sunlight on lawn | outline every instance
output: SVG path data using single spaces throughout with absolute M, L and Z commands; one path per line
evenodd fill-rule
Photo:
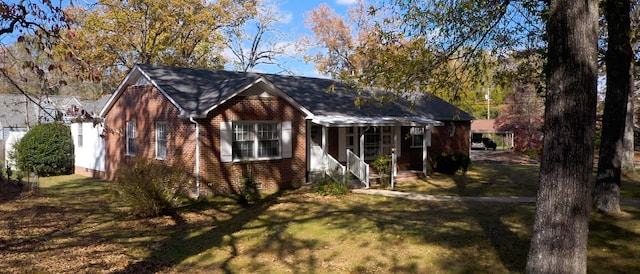
M 0 203 L 0 251 L 0 269 L 10 272 L 132 272 L 283 273 L 287 272 L 352 273 L 524 273 L 535 206 L 526 204 L 415 201 L 368 195 L 320 196 L 303 189 L 271 193 L 260 202 L 249 207 L 238 206 L 233 200 L 225 197 L 211 197 L 183 207 L 178 210 L 181 222 L 170 216 L 142 219 L 133 218 L 124 210 L 126 206 L 109 194 L 108 182 L 72 175 L 41 178 L 39 194 Z M 623 207 L 630 215 L 629 219 L 609 219 L 594 213 L 590 224 L 589 245 L 589 273 L 638 273 L 640 267 L 640 209 L 636 207 Z M 450 176 L 436 175 L 426 181 L 399 183 L 399 188 L 432 194 L 477 195 L 527 193 L 536 187 L 537 166 L 488 165 L 475 165 L 470 173 Z
M 463 196 L 535 196 L 537 191 L 538 181 L 538 173 L 539 166 L 535 165 L 512 165 L 490 164 L 474 164 L 468 172 L 464 173 L 459 172 L 453 175 L 446 175 L 438 173 L 434 173 L 428 178 L 419 180 L 399 181 L 396 185 L 396 190 L 406 192 L 411 192 L 434 195 Z

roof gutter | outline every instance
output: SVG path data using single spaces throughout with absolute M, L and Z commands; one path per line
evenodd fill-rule
M 200 137 L 199 128 L 199 123 L 195 120 L 193 116 L 189 116 L 189 121 L 195 124 L 196 133 L 195 140 L 195 152 L 196 180 L 196 198 L 199 198 L 200 194 L 200 154 L 199 135 Z

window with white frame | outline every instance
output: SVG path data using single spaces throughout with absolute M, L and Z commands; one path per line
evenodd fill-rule
M 158 159 L 165 160 L 167 157 L 167 126 L 166 122 L 156 122 L 156 158 Z
M 364 154 L 365 160 L 372 160 L 376 159 L 380 155 L 391 155 L 391 148 L 394 147 L 394 131 L 392 127 L 386 126 L 380 126 L 378 127 L 370 127 L 364 131 Z
M 371 127 L 364 132 L 364 156 L 365 160 L 371 160 L 376 159 L 381 152 L 380 150 L 381 140 L 381 135 L 377 127 Z
M 280 146 L 278 124 L 276 123 L 267 123 L 269 124 L 257 123 L 258 141 L 258 158 L 265 158 L 278 157 L 280 153 Z
M 136 126 L 135 121 L 127 121 L 126 124 L 126 155 L 135 155 L 136 151 L 135 141 L 136 135 Z
M 411 147 L 423 147 L 424 135 L 424 127 L 412 127 L 410 130 L 412 141 Z
M 255 123 L 239 122 L 235 122 L 232 127 L 233 131 L 232 136 L 232 152 L 234 160 L 261 159 L 277 158 L 280 157 L 280 134 L 279 123 L 271 123 L 259 122 Z
M 77 139 L 77 143 L 78 147 L 82 147 L 83 145 L 83 125 L 82 123 L 78 123 Z

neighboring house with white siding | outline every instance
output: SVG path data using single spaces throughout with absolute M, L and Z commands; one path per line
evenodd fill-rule
M 0 164 L 4 165 L 12 146 L 7 142 L 10 135 L 21 136 L 34 126 L 38 124 L 47 123 L 59 120 L 68 125 L 78 120 L 76 116 L 82 116 L 79 114 L 87 114 L 82 117 L 95 117 L 108 99 L 109 95 L 97 100 L 80 100 L 74 96 L 31 96 L 31 99 L 38 102 L 39 106 L 21 94 L 0 94 Z M 84 135 L 84 146 L 80 149 L 76 146 L 76 163 L 83 165 L 82 168 L 87 167 L 100 167 L 100 163 L 104 166 L 104 160 L 99 159 L 99 155 L 104 153 L 104 147 L 98 147 L 105 142 L 99 136 L 102 132 L 99 127 L 94 127 L 92 122 L 83 123 L 83 128 L 86 132 Z M 88 151 L 89 146 L 98 150 L 96 151 Z M 69 113 L 72 109 L 77 109 L 76 113 Z M 93 157 L 98 157 L 90 161 L 88 159 Z M 75 134 L 74 143 L 78 140 Z M 104 168 L 100 169 L 104 172 Z

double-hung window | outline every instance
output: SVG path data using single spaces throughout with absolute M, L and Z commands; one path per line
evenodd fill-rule
M 131 156 L 135 155 L 136 151 L 135 141 L 136 135 L 136 126 L 135 121 L 127 121 L 126 124 L 126 155 L 130 155 Z
M 266 158 L 279 157 L 280 153 L 280 145 L 278 125 L 277 123 L 258 123 L 256 128 L 258 133 L 258 158 Z
M 255 125 L 248 123 L 233 123 L 233 159 L 249 159 L 255 157 L 254 151 L 255 143 L 255 134 L 254 129 Z
M 220 160 L 223 162 L 265 160 L 291 158 L 293 153 L 292 125 L 290 121 L 275 122 L 271 121 L 255 121 L 251 122 L 239 121 L 226 121 L 220 123 Z
M 156 158 L 158 159 L 165 160 L 167 157 L 167 123 L 165 122 L 156 122 Z
M 411 147 L 423 147 L 424 133 L 424 127 L 412 127 L 410 130 L 412 141 Z
M 280 157 L 280 145 L 281 147 L 280 136 L 279 123 L 267 123 L 261 122 L 257 123 L 237 122 L 233 124 L 233 138 L 232 147 L 234 160 L 257 159 L 263 159 L 276 158 Z
M 82 147 L 83 145 L 83 123 L 78 123 L 77 139 L 77 143 L 78 147 Z

